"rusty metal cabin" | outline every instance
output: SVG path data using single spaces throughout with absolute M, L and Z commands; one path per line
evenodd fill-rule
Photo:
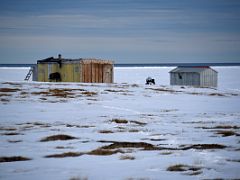
M 218 72 L 208 66 L 198 66 L 196 67 L 178 67 L 169 72 L 170 74 L 170 85 L 182 85 L 200 87 L 217 87 L 217 81 Z
M 82 59 L 84 58 L 76 59 L 63 59 L 60 54 L 58 58 L 51 57 L 46 59 L 40 60 L 37 61 L 37 65 L 33 67 L 32 71 L 33 71 L 33 81 L 50 82 L 73 82 L 96 83 L 113 83 L 114 72 L 113 71 L 113 61 L 104 60 L 96 59 Z

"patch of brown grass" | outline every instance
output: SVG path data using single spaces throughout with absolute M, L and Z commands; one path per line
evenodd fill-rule
M 89 97 L 98 95 L 98 93 L 97 92 L 85 91 L 81 93 L 81 94 Z
M 144 150 L 158 150 L 158 147 L 156 147 L 153 145 L 148 143 L 142 142 L 113 142 L 112 144 L 105 146 L 102 147 L 102 149 L 112 149 L 127 148 L 140 148 Z
M 0 101 L 4 103 L 9 102 L 11 101 L 8 99 L 1 98 Z
M 73 152 L 65 152 L 67 153 L 55 154 L 44 156 L 46 158 L 58 158 L 73 157 L 77 157 L 83 155 L 83 153 Z
M 196 144 L 192 145 L 182 145 L 182 149 L 181 147 L 179 150 L 184 150 L 195 149 L 199 150 L 214 149 L 225 149 L 227 146 L 219 144 Z
M 0 131 L 16 131 L 17 129 L 13 127 L 0 127 Z
M 122 119 L 112 119 L 112 123 L 113 122 L 120 124 L 127 124 L 128 122 L 128 120 Z
M 88 177 L 73 177 L 68 180 L 88 180 Z
M 236 162 L 240 163 L 240 159 L 227 159 L 227 161 L 232 162 Z
M 186 165 L 182 164 L 176 164 L 178 165 L 173 165 L 168 167 L 167 170 L 167 171 L 180 172 L 186 171 L 190 172 L 186 174 L 188 175 L 197 175 L 203 173 L 199 170 L 203 169 L 201 167 L 193 166 Z
M 90 125 L 78 125 L 70 124 L 66 124 L 66 127 L 70 127 L 71 129 L 71 127 L 82 128 L 91 128 L 96 126 Z
M 121 157 L 120 155 L 120 160 L 135 160 L 135 157 L 134 156 L 126 155 L 122 155 Z
M 153 141 L 164 141 L 168 139 L 166 139 L 156 138 L 152 138 L 148 140 Z
M 228 129 L 228 131 L 220 130 L 216 132 L 216 134 L 221 135 L 223 136 L 221 137 L 225 137 L 239 135 L 233 131 L 229 131 Z
M 0 88 L 0 92 L 14 92 L 21 91 L 21 89 L 17 88 Z
M 132 123 L 142 126 L 148 125 L 147 124 L 147 123 L 134 120 L 133 120 L 129 122 Z
M 11 136 L 20 135 L 24 135 L 17 132 L 11 132 L 9 133 L 3 133 L 2 135 Z
M 45 91 L 41 91 L 39 92 L 33 92 L 30 94 L 35 95 L 49 95 L 49 92 Z
M 123 153 L 123 151 L 119 150 L 113 150 L 101 148 L 100 148 L 93 150 L 85 154 L 92 155 L 105 156 L 112 155 L 118 153 Z
M 115 133 L 113 131 L 109 130 L 101 130 L 97 132 L 104 134 Z
M 173 152 L 167 151 L 159 153 L 162 155 L 168 155 L 173 154 Z
M 49 89 L 49 92 L 51 96 L 59 97 L 64 98 L 69 98 L 73 97 L 74 93 L 68 92 L 71 90 L 63 89 Z
M 131 129 L 127 132 L 134 133 L 139 132 L 139 130 L 137 129 Z
M 67 146 L 58 146 L 54 148 L 58 149 L 73 149 L 73 147 Z
M 22 140 L 8 140 L 9 143 L 17 143 L 22 142 Z
M 71 92 L 73 90 L 69 89 L 50 89 L 47 91 L 34 92 L 30 93 L 33 95 L 37 95 L 52 96 L 62 98 L 73 98 L 75 94 Z
M 102 146 L 101 149 L 121 149 L 128 148 L 126 149 L 133 148 L 138 148 L 142 150 L 151 150 L 149 151 L 154 150 L 179 150 L 175 148 L 173 148 L 161 147 L 153 145 L 149 143 L 143 142 L 125 142 L 109 141 L 102 140 L 97 142 L 104 143 L 111 143 L 111 144 L 106 146 Z
M 117 90 L 111 89 L 107 89 L 103 91 L 109 92 L 120 93 L 123 92 L 121 93 L 126 93 L 130 91 L 126 90 Z
M 217 96 L 224 97 L 226 95 L 219 93 L 210 93 L 209 96 Z
M 55 141 L 59 140 L 63 141 L 68 140 L 79 139 L 77 138 L 72 136 L 61 134 L 57 135 L 55 135 L 46 137 L 40 140 L 40 142 Z
M 9 96 L 11 96 L 11 94 L 0 94 L 0 97 Z
M 38 99 L 45 101 L 48 99 L 46 98 L 44 98 L 42 97 Z
M 195 128 L 208 129 L 240 129 L 240 127 L 238 126 L 224 125 L 217 125 L 219 126 L 209 127 L 197 127 Z
M 11 157 L 0 157 L 0 163 L 10 162 L 21 161 L 25 161 L 32 160 L 30 158 L 19 156 L 13 156 Z
M 146 88 L 144 89 L 151 90 L 158 92 L 164 92 L 175 93 L 179 93 L 184 91 L 179 91 L 171 89 L 165 88 L 166 89 L 162 88 Z

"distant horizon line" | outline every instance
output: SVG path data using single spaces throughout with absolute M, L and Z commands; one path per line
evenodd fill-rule
M 115 63 L 114 66 L 119 67 L 144 67 L 161 66 L 159 67 L 168 66 L 202 66 L 240 66 L 240 63 L 231 62 L 229 63 Z M 0 67 L 27 67 L 37 65 L 34 63 L 35 64 L 29 63 L 20 63 L 22 64 L 17 63 L 13 63 L 7 64 L 9 63 L 2 63 L 4 64 L 0 64 Z

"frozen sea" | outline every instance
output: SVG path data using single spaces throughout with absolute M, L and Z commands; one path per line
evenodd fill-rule
M 201 88 L 169 86 L 169 71 L 174 67 L 114 67 L 114 84 L 68 83 L 46 83 L 27 81 L 22 81 L 30 68 L 0 68 L 0 179 L 90 179 L 172 179 L 240 179 L 240 87 L 240 67 L 213 67 L 218 73 L 218 88 Z M 145 85 L 145 80 L 149 75 L 156 80 L 156 85 L 152 86 Z

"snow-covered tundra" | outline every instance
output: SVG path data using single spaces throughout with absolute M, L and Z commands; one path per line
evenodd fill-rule
M 27 68 L 0 68 L 0 179 L 185 179 L 240 179 L 240 173 L 240 122 L 240 67 L 223 67 L 215 68 L 219 73 L 219 85 L 217 89 L 212 88 L 174 87 L 169 85 L 169 77 L 168 72 L 173 68 L 158 68 L 115 68 L 115 84 L 52 83 L 26 82 L 22 81 L 28 70 Z M 145 79 L 149 76 L 155 78 L 156 84 L 151 86 L 144 85 Z

